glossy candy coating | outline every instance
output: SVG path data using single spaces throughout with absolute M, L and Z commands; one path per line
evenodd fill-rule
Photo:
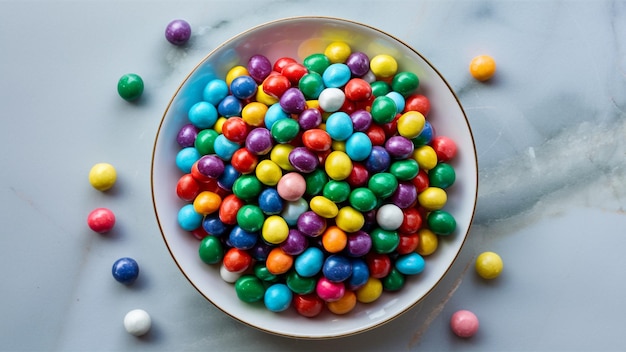
M 142 78 L 138 75 L 134 73 L 129 73 L 123 75 L 118 81 L 117 85 L 117 89 L 118 93 L 124 100 L 131 101 L 137 100 L 142 94 L 144 90 L 144 83 Z
M 110 209 L 101 207 L 93 210 L 88 214 L 87 221 L 89 228 L 96 232 L 101 234 L 106 233 L 112 230 L 116 222 L 116 218 L 114 214 Z
M 144 310 L 140 309 L 135 309 L 130 311 L 124 316 L 123 323 L 125 330 L 130 334 L 134 336 L 140 336 L 144 335 L 149 332 L 152 324 L 151 318 L 149 314 Z
M 454 313 L 451 317 L 450 322 L 450 326 L 454 334 L 462 338 L 468 338 L 473 336 L 477 333 L 479 326 L 479 321 L 477 317 L 473 312 L 466 310 L 459 310 Z
M 244 275 L 239 277 L 235 283 L 235 291 L 239 299 L 243 301 L 248 303 L 260 301 L 264 296 L 265 292 L 265 288 L 262 281 L 258 277 L 251 275 Z
M 496 68 L 496 63 L 492 56 L 486 55 L 480 55 L 473 58 L 470 63 L 469 68 L 470 73 L 476 80 L 480 81 L 484 81 L 488 80 L 495 74 Z
M 113 263 L 112 270 L 112 274 L 115 280 L 121 283 L 128 285 L 133 284 L 136 280 L 139 274 L 139 267 L 137 263 L 134 259 L 128 257 L 120 258 Z
M 264 303 L 267 309 L 273 312 L 280 312 L 286 310 L 290 306 L 293 296 L 292 292 L 285 284 L 277 283 L 272 285 L 267 288 L 264 294 Z
M 180 46 L 186 43 L 190 39 L 191 35 L 191 28 L 190 24 L 186 21 L 181 19 L 175 19 L 168 23 L 165 30 L 165 36 L 168 42 L 172 44 Z
M 90 184 L 96 189 L 100 191 L 106 191 L 112 188 L 115 183 L 117 179 L 117 174 L 116 170 L 112 164 L 106 163 L 97 163 L 91 167 L 88 175 Z
M 475 268 L 479 276 L 485 279 L 493 279 L 499 276 L 503 269 L 503 262 L 500 256 L 493 252 L 488 251 L 480 254 L 476 259 L 475 264 Z

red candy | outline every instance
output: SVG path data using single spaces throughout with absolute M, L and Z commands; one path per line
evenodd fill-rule
M 116 219 L 114 213 L 110 210 L 106 208 L 97 208 L 92 211 L 88 216 L 87 221 L 89 227 L 94 231 L 98 233 L 105 233 L 110 231 L 114 227 Z
M 249 127 L 243 119 L 239 117 L 231 117 L 226 120 L 222 126 L 222 132 L 225 137 L 229 140 L 238 143 L 244 143 L 249 131 Z
M 404 112 L 411 111 L 417 111 L 421 113 L 426 118 L 430 110 L 430 104 L 429 99 L 425 96 L 420 94 L 416 94 L 408 97 L 405 101 L 405 105 Z
M 271 74 L 263 81 L 263 91 L 267 94 L 275 98 L 280 98 L 285 92 L 285 91 L 291 87 L 291 84 L 288 78 L 280 74 Z
M 239 172 L 243 174 L 248 174 L 254 172 L 256 167 L 258 163 L 258 156 L 246 148 L 239 148 L 232 156 L 231 161 L 231 165 Z
M 362 79 L 358 78 L 354 78 L 349 80 L 344 89 L 346 98 L 352 101 L 366 101 L 371 98 L 372 94 L 372 89 L 369 83 Z
M 192 201 L 200 192 L 200 187 L 198 183 L 191 174 L 184 174 L 179 180 L 177 184 L 176 191 L 178 197 L 183 200 L 188 201 Z
M 392 266 L 391 260 L 388 255 L 377 253 L 371 252 L 366 255 L 365 260 L 367 265 L 370 272 L 370 277 L 379 279 L 383 278 L 387 276 L 391 270 Z
M 223 264 L 226 269 L 230 272 L 237 273 L 243 272 L 249 268 L 252 262 L 252 258 L 250 254 L 245 250 L 240 249 L 236 248 L 230 248 L 225 254 L 223 260 Z
M 306 131 L 302 133 L 302 144 L 307 148 L 313 151 L 318 152 L 328 151 L 331 147 L 332 143 L 332 140 L 330 136 L 326 131 L 319 129 L 312 129 Z
M 451 139 L 447 137 L 443 136 L 437 136 L 432 139 L 431 143 L 431 147 L 435 150 L 439 162 L 446 162 L 454 158 L 455 154 L 456 156 L 457 148 L 456 143 Z
M 244 200 L 240 199 L 233 194 L 229 194 L 223 198 L 221 206 L 219 212 L 219 217 L 221 221 L 225 224 L 229 225 L 233 225 L 237 223 L 236 215 L 240 208 L 246 204 Z
M 280 72 L 284 76 L 289 80 L 292 85 L 297 85 L 300 80 L 304 75 L 308 73 L 308 70 L 303 65 L 293 62 L 295 63 L 290 63 L 284 66 Z
M 300 315 L 311 318 L 319 315 L 324 307 L 324 301 L 315 294 L 308 294 L 306 295 L 295 295 L 293 299 L 293 305 L 296 310 Z

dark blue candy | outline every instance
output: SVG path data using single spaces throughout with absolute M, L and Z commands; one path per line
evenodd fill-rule
M 206 216 L 202 223 L 203 229 L 210 235 L 220 237 L 228 231 L 228 226 L 222 222 L 217 214 L 214 215 Z
M 330 255 L 325 261 L 323 266 L 322 271 L 324 275 L 329 281 L 336 282 L 342 282 L 348 279 L 352 274 L 352 264 L 349 258 L 339 255 Z
M 349 290 L 355 290 L 361 287 L 367 283 L 369 276 L 369 269 L 365 261 L 359 258 L 354 258 L 351 260 L 352 268 L 352 274 L 346 283 Z
M 249 232 L 244 230 L 238 226 L 234 226 L 229 235 L 228 242 L 231 246 L 240 249 L 244 250 L 251 249 L 255 246 L 258 238 L 258 234 L 253 232 Z
M 113 276 L 117 281 L 128 285 L 134 283 L 138 276 L 139 272 L 139 267 L 137 263 L 133 258 L 124 257 L 119 259 L 113 264 L 112 271 Z
M 389 154 L 385 148 L 381 146 L 374 146 L 371 151 L 370 155 L 368 157 L 365 161 L 365 165 L 366 169 L 372 173 L 376 173 L 384 171 L 389 167 L 391 162 L 391 158 Z
M 412 139 L 413 144 L 417 147 L 420 146 L 429 144 L 432 140 L 435 134 L 435 132 L 430 122 L 426 121 L 424 126 L 422 130 L 418 136 Z
M 227 95 L 218 105 L 218 112 L 220 116 L 227 117 L 236 116 L 240 116 L 243 107 L 241 101 L 236 97 L 232 95 Z
M 218 185 L 224 189 L 230 191 L 233 185 L 236 180 L 241 174 L 230 164 L 226 164 L 224 170 L 222 174 L 218 179 Z
M 246 75 L 243 75 L 235 78 L 231 83 L 230 88 L 231 92 L 236 98 L 245 100 L 252 97 L 256 94 L 257 90 L 257 84 L 255 80 L 251 77 Z
M 283 199 L 279 196 L 278 191 L 274 188 L 268 188 L 261 192 L 258 198 L 258 204 L 260 209 L 267 215 L 273 215 L 281 213 L 283 209 Z

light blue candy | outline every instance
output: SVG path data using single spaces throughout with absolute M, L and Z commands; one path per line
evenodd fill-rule
M 319 248 L 315 247 L 309 247 L 303 252 L 298 256 L 294 262 L 294 267 L 296 271 L 300 276 L 305 277 L 312 277 L 319 273 L 323 266 L 324 262 L 324 254 Z
M 290 306 L 293 296 L 292 292 L 285 284 L 277 283 L 267 288 L 264 295 L 264 303 L 267 309 L 274 312 L 280 312 L 286 310 Z
M 217 120 L 218 116 L 217 110 L 215 106 L 206 101 L 202 101 L 195 104 L 189 109 L 188 114 L 188 118 L 191 123 L 195 126 L 200 129 L 204 129 L 209 128 L 213 126 Z
M 176 158 L 176 164 L 180 171 L 186 174 L 191 172 L 191 168 L 196 161 L 200 159 L 201 155 L 196 148 L 192 147 L 187 147 L 178 151 Z
M 338 88 L 343 86 L 349 81 L 351 77 L 351 73 L 350 69 L 346 64 L 340 63 L 332 64 L 323 72 L 322 77 L 325 87 L 334 88 Z
M 241 146 L 235 142 L 229 140 L 221 133 L 215 140 L 214 145 L 214 149 L 217 156 L 226 161 L 230 160 L 235 151 L 237 151 Z
M 406 254 L 399 257 L 396 261 L 395 266 L 398 271 L 403 274 L 408 275 L 415 275 L 420 273 L 424 270 L 425 266 L 425 261 L 422 256 L 414 252 L 412 253 Z
M 335 112 L 328 117 L 326 121 L 326 132 L 330 135 L 332 139 L 339 141 L 344 141 L 352 135 L 353 131 L 353 125 L 352 121 L 350 117 L 347 113 L 343 112 Z
M 228 85 L 224 80 L 218 79 L 214 79 L 209 81 L 205 87 L 203 91 L 203 100 L 215 106 L 216 106 L 228 95 L 229 91 Z
M 392 99 L 396 104 L 396 111 L 397 113 L 401 113 L 404 109 L 405 105 L 405 98 L 399 93 L 395 91 L 392 91 L 388 93 L 387 92 L 386 96 Z
M 270 130 L 275 122 L 281 119 L 286 119 L 291 117 L 285 112 L 282 108 L 279 103 L 277 103 L 270 106 L 269 107 L 265 115 L 264 121 L 267 129 Z
M 361 132 L 355 132 L 347 139 L 345 147 L 347 153 L 351 160 L 356 161 L 362 161 L 368 158 L 372 150 L 372 143 L 369 137 L 365 133 Z
M 187 231 L 192 231 L 196 229 L 202 225 L 203 215 L 196 212 L 192 204 L 186 204 L 179 209 L 177 220 L 181 228 Z

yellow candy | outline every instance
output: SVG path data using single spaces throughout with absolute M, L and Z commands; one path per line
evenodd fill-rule
M 473 58 L 470 63 L 469 70 L 471 75 L 476 79 L 480 81 L 485 81 L 491 78 L 495 73 L 496 69 L 496 65 L 495 61 L 491 56 L 485 55 L 480 55 Z
M 111 164 L 107 163 L 97 163 L 90 169 L 89 176 L 89 181 L 92 186 L 96 189 L 100 191 L 105 191 L 113 187 L 116 181 L 117 176 L 115 168 Z
M 352 161 L 348 155 L 344 152 L 340 151 L 333 151 L 327 156 L 324 167 L 327 174 L 331 179 L 339 181 L 348 178 L 352 171 L 353 166 Z
M 413 157 L 417 162 L 420 168 L 426 171 L 430 170 L 436 166 L 438 161 L 436 152 L 431 146 L 425 145 L 416 148 L 413 154 Z
M 328 57 L 331 63 L 341 63 L 345 62 L 351 53 L 351 48 L 347 43 L 343 42 L 334 42 L 329 44 L 324 51 L 324 55 Z
M 381 296 L 383 288 L 382 283 L 379 279 L 374 278 L 370 277 L 364 286 L 356 290 L 356 297 L 358 302 L 365 303 L 370 303 L 376 300 Z
M 273 105 L 279 101 L 279 99 L 271 96 L 267 94 L 263 91 L 263 86 L 261 83 L 258 87 L 256 95 L 256 101 L 260 103 L 264 104 L 267 106 Z
M 326 218 L 332 218 L 336 217 L 339 211 L 338 207 L 334 202 L 327 198 L 323 196 L 314 196 L 310 201 L 309 205 L 311 210 L 320 216 Z
M 198 213 L 203 215 L 207 215 L 219 210 L 222 201 L 221 197 L 217 194 L 213 192 L 209 191 L 204 191 L 197 195 L 193 202 L 194 210 Z
M 335 223 L 337 227 L 344 231 L 349 233 L 358 231 L 364 226 L 365 220 L 363 214 L 353 208 L 349 206 L 345 206 L 339 210 L 337 215 L 335 218 Z
M 279 181 L 282 176 L 282 170 L 274 161 L 267 159 L 260 161 L 255 170 L 255 174 L 258 180 L 265 185 L 269 186 L 273 186 L 277 185 Z
M 438 246 L 438 238 L 435 233 L 428 229 L 420 229 L 417 233 L 419 240 L 416 250 L 417 253 L 423 256 L 427 256 L 435 252 Z
M 424 127 L 425 123 L 425 118 L 422 113 L 415 111 L 408 111 L 399 118 L 397 122 L 397 130 L 400 135 L 409 139 L 412 139 L 418 136 Z
M 225 79 L 226 82 L 229 87 L 234 79 L 241 76 L 248 75 L 249 75 L 249 73 L 246 67 L 242 66 L 236 66 L 232 68 L 228 71 L 228 72 Z
M 279 244 L 283 242 L 288 236 L 289 231 L 289 227 L 285 220 L 281 217 L 277 215 L 273 215 L 266 218 L 263 224 L 261 231 L 261 235 L 265 241 L 271 244 Z
M 479 276 L 485 279 L 493 279 L 499 276 L 503 269 L 503 263 L 501 257 L 497 254 L 493 252 L 482 252 L 477 258 L 475 264 L 475 268 Z
M 219 117 L 213 127 L 213 128 L 217 133 L 221 134 L 222 132 L 222 127 L 225 122 L 228 119 L 224 117 Z
M 332 140 L 331 145 L 332 150 L 340 151 L 345 152 L 346 150 L 345 143 L 346 145 L 345 141 L 342 141 Z
M 421 206 L 425 209 L 429 211 L 438 210 L 444 207 L 447 201 L 447 196 L 446 191 L 442 189 L 437 187 L 428 187 L 418 195 L 418 201 Z
M 264 122 L 265 115 L 269 107 L 266 104 L 258 102 L 252 102 L 245 105 L 242 110 L 241 115 L 242 118 L 248 125 L 258 127 L 263 126 Z
M 288 157 L 290 152 L 296 147 L 289 144 L 276 144 L 272 149 L 270 153 L 270 160 L 274 162 L 281 168 L 286 171 L 293 171 L 295 170 L 289 161 Z
M 306 107 L 310 109 L 318 109 L 319 107 L 319 101 L 317 100 L 307 100 L 306 103 Z
M 381 78 L 387 78 L 391 77 L 396 74 L 398 67 L 397 61 L 392 56 L 385 54 L 380 54 L 373 57 L 370 61 L 370 68 L 372 72 L 376 77 Z

